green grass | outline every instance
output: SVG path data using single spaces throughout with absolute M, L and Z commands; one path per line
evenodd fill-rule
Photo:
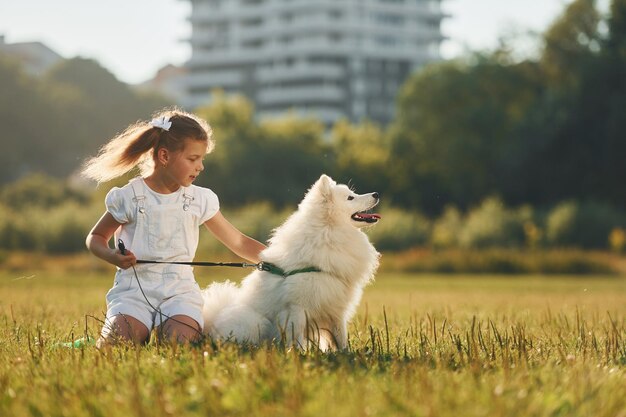
M 379 274 L 375 283 L 367 288 L 357 314 L 350 326 L 350 351 L 342 353 L 298 352 L 275 346 L 244 348 L 206 343 L 198 347 L 173 347 L 154 344 L 140 348 L 120 347 L 105 355 L 94 348 L 74 349 L 57 348 L 54 344 L 97 333 L 103 316 L 105 293 L 112 281 L 111 273 L 0 272 L 0 416 L 334 416 L 626 416 L 626 278 L 611 276 L 496 276 Z M 198 281 L 204 286 L 217 277 L 239 278 L 241 270 L 198 270 Z

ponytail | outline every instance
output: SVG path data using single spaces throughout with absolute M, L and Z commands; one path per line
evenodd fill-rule
M 185 139 L 193 139 L 207 142 L 207 154 L 213 149 L 212 131 L 209 125 L 204 121 L 191 114 L 177 110 L 170 110 L 159 113 L 154 117 L 167 118 L 172 124 L 167 130 L 161 127 L 156 127 L 150 123 L 141 121 L 130 126 L 124 131 L 116 136 L 101 148 L 97 156 L 90 158 L 85 162 L 81 175 L 95 180 L 99 183 L 105 182 L 121 176 L 138 166 L 142 175 L 148 175 L 154 170 L 154 160 L 157 149 L 163 147 L 171 151 L 176 151 L 183 148 Z

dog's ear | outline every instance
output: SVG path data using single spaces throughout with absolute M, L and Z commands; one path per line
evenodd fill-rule
M 306 194 L 303 201 L 311 201 L 321 199 L 325 201 L 329 201 L 332 197 L 332 186 L 336 184 L 328 175 L 323 174 L 310 188 Z
M 321 198 L 326 201 L 330 199 L 332 195 L 331 188 L 335 183 L 329 176 L 324 174 L 310 187 L 309 191 L 305 197 L 308 201 L 313 198 Z
M 330 198 L 331 194 L 331 187 L 336 184 L 334 180 L 326 174 L 322 174 L 318 180 L 315 185 L 319 190 L 322 196 L 326 199 Z

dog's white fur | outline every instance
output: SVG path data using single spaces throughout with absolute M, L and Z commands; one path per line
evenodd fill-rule
M 252 272 L 238 286 L 230 282 L 215 283 L 203 290 L 205 330 L 212 338 L 257 344 L 263 341 L 282 340 L 289 345 L 304 349 L 315 346 L 324 350 L 347 347 L 347 324 L 354 314 L 362 295 L 364 286 L 371 281 L 378 266 L 379 254 L 360 229 L 368 223 L 355 221 L 351 216 L 355 213 L 369 209 L 378 203 L 377 193 L 357 195 L 345 185 L 336 184 L 330 177 L 323 174 L 307 193 L 297 210 L 281 226 L 274 230 L 269 246 L 260 255 L 262 260 L 278 266 L 287 272 L 314 266 L 323 272 L 306 272 L 284 277 L 263 271 Z

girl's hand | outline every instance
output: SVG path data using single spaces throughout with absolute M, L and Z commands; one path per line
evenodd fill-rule
M 266 246 L 244 234 L 229 222 L 224 217 L 219 210 L 213 217 L 204 223 L 207 229 L 222 243 L 234 253 L 243 258 L 251 262 L 256 263 L 260 262 L 260 254 L 266 247 Z
M 138 262 L 133 253 L 126 249 L 124 255 L 117 249 L 111 249 L 108 244 L 109 240 L 113 237 L 114 233 L 122 224 L 116 221 L 114 217 L 106 211 L 101 218 L 96 224 L 87 236 L 86 241 L 87 248 L 95 255 L 100 258 L 122 269 L 127 269 Z
M 137 260 L 134 254 L 130 250 L 126 249 L 125 251 L 125 255 L 122 255 L 120 251 L 116 249 L 112 262 L 113 264 L 124 270 L 129 268 L 137 263 Z

